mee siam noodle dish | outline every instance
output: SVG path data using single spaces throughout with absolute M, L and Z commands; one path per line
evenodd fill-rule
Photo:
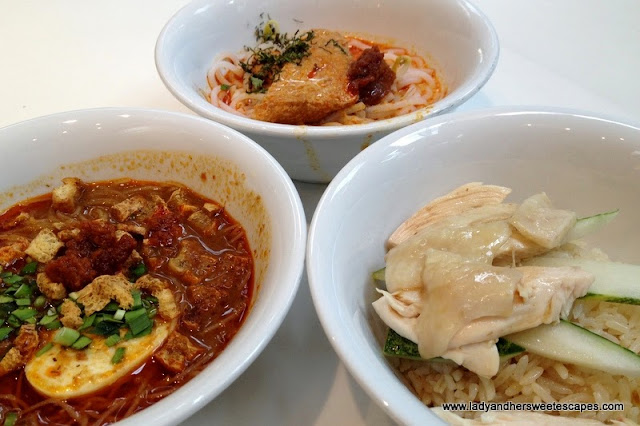
M 0 413 L 4 424 L 109 424 L 137 412 L 170 394 L 193 377 L 221 352 L 238 331 L 250 307 L 253 290 L 253 259 L 243 227 L 234 221 L 220 204 L 205 198 L 179 184 L 129 180 L 86 183 L 74 178 L 67 178 L 52 193 L 24 201 L 10 208 L 0 216 Z
M 388 239 L 384 268 L 373 273 L 380 296 L 373 304 L 375 312 L 389 328 L 384 351 L 417 396 L 447 421 L 456 424 L 472 424 L 496 421 L 529 422 L 533 424 L 556 424 L 560 416 L 589 418 L 591 423 L 640 420 L 640 308 L 640 266 L 612 262 L 602 250 L 588 246 L 580 239 L 602 228 L 618 214 L 617 210 L 581 218 L 574 212 L 555 207 L 545 193 L 534 194 L 518 204 L 504 201 L 511 190 L 505 187 L 470 183 L 432 201 L 399 226 Z M 497 405 L 487 415 L 486 408 L 460 408 L 444 411 L 443 403 L 549 403 L 537 413 L 518 411 L 518 406 Z
M 286 124 L 336 125 L 343 124 L 357 124 L 390 118 L 416 111 L 433 103 L 446 95 L 446 90 L 435 70 L 429 66 L 425 59 L 407 48 L 378 43 L 345 33 L 326 29 L 315 29 L 288 34 L 280 32 L 278 23 L 270 19 L 255 30 L 257 45 L 238 53 L 224 52 L 217 57 L 207 75 L 209 88 L 204 95 L 211 104 L 230 112 L 263 121 Z

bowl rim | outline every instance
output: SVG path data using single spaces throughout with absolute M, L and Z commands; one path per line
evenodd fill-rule
M 324 332 L 339 357 L 355 380 L 376 404 L 396 421 L 402 424 L 418 424 L 418 419 L 415 413 L 391 409 L 396 404 L 410 404 L 412 408 L 420 410 L 420 424 L 427 420 L 440 424 L 446 424 L 416 397 L 409 401 L 401 395 L 394 395 L 392 391 L 373 386 L 370 379 L 370 372 L 361 364 L 356 361 L 349 351 L 349 340 L 344 331 L 344 324 L 338 321 L 332 313 L 329 295 L 333 294 L 319 278 L 326 265 L 320 265 L 317 260 L 322 254 L 323 248 L 318 246 L 316 240 L 321 238 L 322 232 L 319 228 L 324 211 L 330 208 L 333 198 L 344 186 L 346 181 L 354 177 L 363 162 L 370 162 L 395 143 L 411 135 L 447 124 L 459 122 L 476 122 L 495 117 L 518 115 L 533 116 L 568 117 L 582 121 L 592 121 L 611 124 L 617 127 L 627 127 L 640 135 L 640 124 L 620 117 L 571 108 L 535 106 L 499 106 L 479 110 L 461 111 L 430 118 L 387 135 L 349 161 L 338 173 L 324 192 L 315 210 L 309 227 L 307 247 L 306 266 L 308 281 L 313 303 Z M 397 379 L 395 390 L 409 389 Z M 640 137 L 637 144 L 640 148 Z
M 81 109 L 53 113 L 24 120 L 0 128 L 0 144 L 12 143 L 5 136 L 13 132 L 28 132 L 41 126 L 48 133 L 57 133 L 60 129 L 58 124 L 66 120 L 77 118 L 85 119 L 113 117 L 118 115 L 127 114 L 139 121 L 147 122 L 152 127 L 154 119 L 171 118 L 177 123 L 192 123 L 212 129 L 211 135 L 226 134 L 249 149 L 252 157 L 262 162 L 274 179 L 281 186 L 280 191 L 286 193 L 286 204 L 281 208 L 290 209 L 293 220 L 290 226 L 291 238 L 288 242 L 289 248 L 282 256 L 283 275 L 275 281 L 287 283 L 276 291 L 279 307 L 266 309 L 249 336 L 255 336 L 251 341 L 251 347 L 226 369 L 225 376 L 212 385 L 203 386 L 201 377 L 207 377 L 207 371 L 216 364 L 214 360 L 191 380 L 181 386 L 172 394 L 136 413 L 116 423 L 120 425 L 135 425 L 142 421 L 160 425 L 177 424 L 195 413 L 225 390 L 251 365 L 272 339 L 287 315 L 298 291 L 304 269 L 304 261 L 307 231 L 307 222 L 301 199 L 291 179 L 279 163 L 262 147 L 250 138 L 228 126 L 192 114 L 147 108 L 127 107 L 106 107 Z M 199 390 L 198 394 L 192 394 L 191 400 L 185 397 L 185 390 Z M 37 170 L 33 173 L 35 178 L 43 173 Z M 101 153 L 90 158 L 96 158 L 105 154 Z M 175 151 L 180 151 L 180 146 L 176 145 Z M 246 320 L 251 320 L 251 311 Z M 114 153 L 123 151 L 114 149 Z M 240 165 L 233 163 L 241 170 Z M 249 340 L 247 335 L 243 341 Z M 259 296 L 255 301 L 259 303 Z
M 467 0 L 453 0 L 470 16 L 474 16 L 481 28 L 488 36 L 489 42 L 487 51 L 483 53 L 483 59 L 474 75 L 453 92 L 433 104 L 419 110 L 401 116 L 369 123 L 337 126 L 292 125 L 266 122 L 236 115 L 210 105 L 203 107 L 180 89 L 182 86 L 170 66 L 171 62 L 165 48 L 167 40 L 186 18 L 194 12 L 211 4 L 211 0 L 194 0 L 177 11 L 163 27 L 156 41 L 154 57 L 157 72 L 163 83 L 173 96 L 189 109 L 204 117 L 227 125 L 242 132 L 251 132 L 273 137 L 283 137 L 302 134 L 306 137 L 314 138 L 335 139 L 352 136 L 389 132 L 441 114 L 451 110 L 464 103 L 484 87 L 494 72 L 500 55 L 500 42 L 495 28 L 484 11 Z M 455 93 L 458 94 L 455 100 L 451 95 Z M 423 118 L 417 118 L 419 114 L 424 114 Z

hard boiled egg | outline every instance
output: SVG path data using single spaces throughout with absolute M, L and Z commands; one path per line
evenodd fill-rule
M 145 336 L 120 342 L 109 348 L 105 343 L 105 337 L 90 335 L 92 342 L 86 349 L 77 350 L 54 343 L 54 347 L 41 355 L 33 358 L 26 364 L 25 371 L 26 377 L 29 382 L 37 391 L 46 396 L 64 399 L 80 397 L 100 391 L 130 373 L 148 359 L 158 348 L 162 346 L 175 327 L 176 321 L 167 322 L 156 319 L 152 332 Z M 119 363 L 113 364 L 112 359 L 118 348 L 125 348 L 124 356 Z

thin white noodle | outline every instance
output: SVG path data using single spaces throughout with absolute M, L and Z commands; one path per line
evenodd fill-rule
M 377 120 L 387 119 L 417 111 L 441 99 L 446 93 L 437 80 L 435 70 L 429 67 L 423 58 L 403 48 L 379 46 L 388 65 L 393 67 L 398 57 L 408 57 L 411 61 L 397 68 L 397 75 L 390 92 L 379 104 L 367 107 L 359 103 L 331 114 L 320 124 L 327 125 L 361 124 Z M 217 56 L 207 74 L 207 81 L 211 91 L 204 92 L 204 97 L 213 105 L 236 115 L 251 117 L 255 106 L 264 98 L 264 94 L 246 92 L 245 83 L 248 78 L 239 63 L 249 61 L 251 53 L 246 51 L 237 53 L 224 52 Z M 349 48 L 362 50 L 372 47 L 373 43 L 354 38 L 347 37 Z M 275 48 L 270 44 L 260 44 L 261 48 Z

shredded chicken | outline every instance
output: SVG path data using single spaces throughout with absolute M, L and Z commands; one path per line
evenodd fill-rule
M 387 248 L 392 248 L 404 241 L 429 225 L 437 222 L 442 219 L 461 214 L 471 209 L 488 205 L 500 204 L 510 193 L 511 189 L 503 187 L 491 185 L 484 185 L 479 182 L 473 182 L 462 186 L 441 197 L 435 199 L 422 208 L 399 226 L 392 234 L 387 241 Z
M 543 247 L 547 249 L 551 249 L 557 247 L 564 241 L 566 236 L 575 224 L 577 219 L 575 212 L 564 210 L 554 209 L 549 198 L 544 192 L 530 197 L 522 202 L 513 215 L 510 222 L 522 235 Z
M 386 255 L 385 279 L 388 291 L 379 291 L 383 296 L 372 304 L 379 317 L 398 334 L 416 343 L 423 358 L 445 357 L 482 376 L 490 377 L 498 373 L 499 355 L 495 345 L 499 337 L 566 319 L 575 299 L 585 295 L 594 280 L 594 275 L 575 267 L 520 266 L 523 259 L 542 254 L 563 244 L 576 221 L 575 213 L 553 208 L 546 194 L 538 194 L 528 198 L 520 205 L 501 203 L 510 189 L 471 183 L 431 202 L 396 231 L 390 240 L 392 247 Z

